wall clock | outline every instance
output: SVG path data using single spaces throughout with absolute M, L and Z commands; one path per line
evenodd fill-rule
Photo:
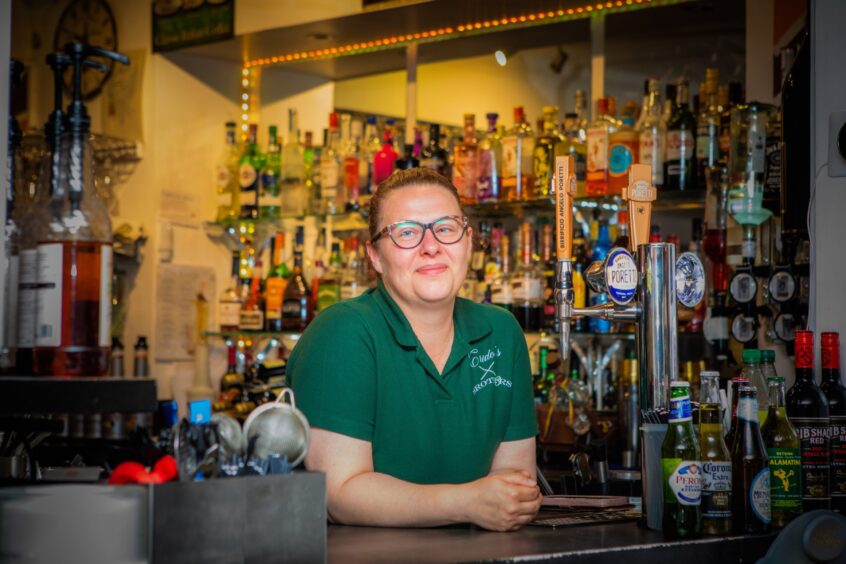
M 71 0 L 60 16 L 54 36 L 54 50 L 63 51 L 66 44 L 77 41 L 112 51 L 117 51 L 117 25 L 112 11 L 106 0 Z M 92 59 L 104 64 L 109 72 L 103 73 L 99 70 L 83 66 L 82 85 L 82 95 L 84 100 L 90 100 L 98 95 L 111 75 L 115 61 L 99 57 L 92 57 Z M 65 72 L 65 89 L 67 93 L 72 92 L 72 68 Z

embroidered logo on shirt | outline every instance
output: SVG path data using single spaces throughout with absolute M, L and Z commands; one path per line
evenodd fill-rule
M 485 352 L 480 354 L 479 349 L 472 349 L 468 355 L 471 367 L 479 369 L 480 373 L 480 381 L 473 388 L 473 395 L 475 395 L 480 391 L 488 386 L 499 387 L 504 386 L 508 388 L 512 388 L 512 382 L 496 373 L 495 364 L 498 358 L 502 356 L 501 350 L 497 346 L 495 350 L 489 349 Z

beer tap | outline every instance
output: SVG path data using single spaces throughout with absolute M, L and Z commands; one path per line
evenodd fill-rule
M 694 253 L 684 253 L 676 259 L 674 245 L 667 243 L 648 243 L 652 204 L 656 197 L 656 190 L 651 184 L 651 171 L 648 165 L 633 164 L 630 169 L 628 185 L 622 194 L 627 203 L 631 227 L 629 237 L 630 250 L 618 247 L 611 250 L 604 261 L 593 263 L 586 272 L 587 281 L 595 291 L 609 294 L 610 302 L 583 308 L 573 307 L 572 267 L 570 242 L 572 234 L 572 192 L 575 186 L 572 157 L 556 157 L 556 188 L 558 259 L 556 274 L 556 307 L 560 322 L 561 356 L 567 358 L 569 351 L 569 324 L 573 317 L 586 316 L 637 324 L 636 337 L 639 360 L 641 409 L 646 410 L 667 409 L 669 405 L 669 384 L 678 378 L 676 298 L 687 307 L 695 307 L 703 297 L 705 286 L 704 268 Z

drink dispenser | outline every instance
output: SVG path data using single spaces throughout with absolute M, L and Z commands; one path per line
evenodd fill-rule
M 93 157 L 90 142 L 90 118 L 81 96 L 82 67 L 90 56 L 105 57 L 128 65 L 129 59 L 121 54 L 80 43 L 72 43 L 65 46 L 65 54 L 71 59 L 73 71 L 72 100 L 67 109 L 64 130 L 58 151 L 63 170 L 57 179 L 49 204 L 49 225 L 37 247 L 36 334 L 34 352 L 34 369 L 36 374 L 47 376 L 103 376 L 107 374 L 110 348 L 112 255 L 112 236 L 110 219 L 105 202 L 98 195 L 94 184 Z

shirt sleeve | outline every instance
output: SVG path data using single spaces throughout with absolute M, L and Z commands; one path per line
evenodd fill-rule
M 513 441 L 532 437 L 538 434 L 538 430 L 535 409 L 531 371 L 526 340 L 516 320 L 513 317 L 513 339 L 514 355 L 512 387 L 512 404 L 509 422 L 503 437 L 503 441 Z
M 287 379 L 295 394 L 296 405 L 306 416 L 311 426 L 335 432 L 366 441 L 372 441 L 374 435 L 376 386 L 375 351 L 371 337 L 360 314 L 349 304 L 340 303 L 332 306 L 319 314 L 303 334 L 291 353 L 287 366 Z

